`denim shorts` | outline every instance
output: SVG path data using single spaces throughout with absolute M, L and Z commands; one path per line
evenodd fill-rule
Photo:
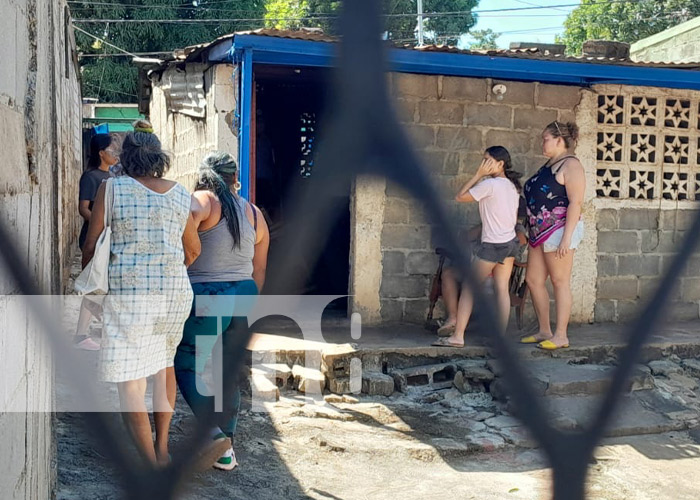
M 555 231 L 542 243 L 544 253 L 556 252 L 561 242 L 564 233 L 565 227 L 561 227 Z M 584 225 L 583 221 L 579 221 L 576 226 L 572 234 L 570 249 L 577 249 L 584 236 Z
M 506 258 L 518 256 L 520 248 L 520 243 L 517 237 L 510 241 L 503 243 L 495 243 L 481 242 L 476 251 L 476 256 L 480 259 L 484 261 L 503 264 Z

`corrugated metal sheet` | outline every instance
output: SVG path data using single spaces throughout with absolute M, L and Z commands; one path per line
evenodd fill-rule
M 443 45 L 429 45 L 418 47 L 408 44 L 394 44 L 390 42 L 395 48 L 425 52 L 455 53 L 459 54 L 480 55 L 491 57 L 500 57 L 598 64 L 619 65 L 627 65 L 639 67 L 649 67 L 683 69 L 691 69 L 700 68 L 700 63 L 648 62 L 634 61 L 628 58 L 614 58 L 579 56 L 570 56 L 559 54 L 555 54 L 535 48 L 504 49 L 490 50 L 464 50 L 455 46 Z M 267 28 L 239 32 L 223 36 L 211 42 L 187 47 L 174 52 L 176 61 L 197 61 L 202 60 L 200 56 L 206 53 L 213 46 L 223 41 L 228 40 L 238 35 L 251 35 L 331 43 L 338 42 L 338 38 L 323 33 L 320 29 L 282 30 Z
M 165 94 L 167 106 L 170 111 L 194 117 L 203 118 L 206 116 L 206 102 L 204 90 L 204 72 L 208 66 L 204 64 L 188 64 L 185 69 L 181 69 L 174 66 L 167 68 L 163 73 L 161 77 L 161 88 Z

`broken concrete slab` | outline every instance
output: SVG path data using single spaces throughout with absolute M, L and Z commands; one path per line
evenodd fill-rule
M 274 383 L 265 376 L 261 374 L 253 374 L 250 378 L 250 382 L 252 395 L 253 411 L 265 411 L 264 403 L 273 403 L 279 400 L 280 392 L 276 384 Z
M 493 417 L 484 421 L 485 424 L 490 427 L 498 430 L 505 429 L 511 427 L 515 427 L 520 426 L 523 424 L 515 418 L 510 416 L 504 415 Z
M 275 383 L 279 388 L 283 388 L 287 386 L 292 378 L 292 370 L 288 365 L 279 363 L 272 363 L 270 364 L 264 363 L 252 365 L 251 372 L 252 374 L 264 376 Z
M 292 374 L 294 378 L 294 387 L 301 392 L 315 394 L 321 394 L 325 388 L 326 384 L 326 376 L 319 370 L 298 365 L 294 365 L 292 369 Z
M 345 394 L 349 393 L 356 394 L 361 392 L 362 386 L 362 379 L 355 377 L 341 377 L 339 378 L 332 378 L 328 379 L 328 388 L 330 392 L 337 394 Z
M 685 408 L 680 405 L 665 400 L 654 391 L 640 391 L 623 396 L 618 404 L 615 414 L 609 427 L 604 434 L 608 437 L 616 437 L 649 434 L 656 434 L 687 429 L 688 423 L 681 420 L 673 420 L 666 415 L 668 411 L 679 411 Z M 602 399 L 598 396 L 562 396 L 546 398 L 544 401 L 555 422 L 559 419 L 567 422 L 566 427 L 572 427 L 578 430 L 589 426 L 594 413 L 598 408 Z
M 540 395 L 547 396 L 589 395 L 605 393 L 615 372 L 615 367 L 604 365 L 580 364 L 571 364 L 562 359 L 541 359 L 536 362 L 530 363 L 529 368 L 536 390 Z M 646 368 L 636 367 L 627 383 L 627 390 L 641 390 L 653 387 L 653 381 Z
M 651 370 L 652 374 L 656 376 L 668 376 L 673 373 L 680 373 L 684 370 L 677 364 L 667 360 L 654 360 L 656 361 L 651 361 L 648 365 Z
M 687 376 L 682 373 L 672 373 L 667 377 L 676 384 L 683 388 L 688 390 L 693 391 L 698 388 L 698 383 L 696 379 Z
M 454 362 L 458 370 L 463 373 L 465 379 L 483 382 L 491 382 L 495 377 L 494 372 L 486 367 L 486 360 L 462 360 Z
M 700 377 L 700 359 L 686 359 L 681 362 L 682 367 L 686 369 L 692 375 L 696 377 Z
M 538 447 L 537 443 L 525 426 L 515 426 L 501 429 L 499 432 L 504 439 L 506 443 L 519 447 L 532 449 Z
M 369 395 L 377 395 L 390 396 L 394 391 L 395 383 L 393 377 L 379 372 L 363 372 L 362 377 L 362 392 Z

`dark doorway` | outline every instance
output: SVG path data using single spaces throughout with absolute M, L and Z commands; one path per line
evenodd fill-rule
M 293 209 L 288 194 L 300 186 L 303 191 L 314 174 L 317 139 L 323 127 L 324 108 L 326 104 L 329 74 L 327 69 L 262 66 L 255 69 L 255 77 L 255 202 L 264 211 L 271 228 L 270 264 L 267 274 L 274 276 L 276 265 L 293 265 L 302 270 L 307 279 L 301 288 L 282 283 L 263 291 L 267 294 L 307 294 L 344 295 L 348 294 L 350 235 L 350 184 L 340 194 L 345 211 L 333 226 L 332 232 L 317 262 L 304 261 L 291 263 L 283 258 L 285 249 L 276 244 L 282 235 L 296 230 L 289 226 Z M 330 308 L 344 315 L 347 311 L 347 299 L 334 301 Z

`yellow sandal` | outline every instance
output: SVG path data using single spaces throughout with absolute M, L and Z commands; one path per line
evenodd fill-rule
M 558 346 L 551 341 L 550 340 L 546 340 L 541 342 L 537 345 L 538 348 L 551 351 L 559 349 L 569 348 L 569 344 L 565 344 L 560 346 Z

